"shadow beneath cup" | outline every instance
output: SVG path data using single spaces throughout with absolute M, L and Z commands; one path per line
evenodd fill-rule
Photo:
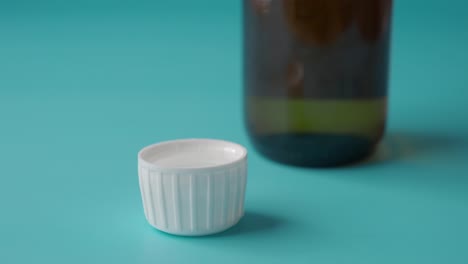
M 157 228 L 151 227 L 153 231 L 167 236 L 175 238 L 198 239 L 209 238 L 224 237 L 242 235 L 266 233 L 270 233 L 271 231 L 281 227 L 285 225 L 286 221 L 275 216 L 273 216 L 255 212 L 245 212 L 245 214 L 241 220 L 234 226 L 224 231 L 210 235 L 192 236 L 175 235 L 173 234 L 158 230 Z
M 215 234 L 207 237 L 218 237 L 231 236 L 253 234 L 270 232 L 285 225 L 286 221 L 275 216 L 260 213 L 256 212 L 246 212 L 244 216 L 237 225 L 221 233 Z

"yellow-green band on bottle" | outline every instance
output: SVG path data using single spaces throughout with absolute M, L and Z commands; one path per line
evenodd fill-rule
M 375 99 L 298 99 L 266 97 L 258 97 L 252 96 L 248 98 L 249 123 L 254 124 L 253 128 L 256 133 L 265 134 L 296 133 L 318 133 L 341 134 L 349 134 L 371 138 L 379 137 L 375 132 L 380 130 L 378 126 L 384 123 L 386 116 L 387 97 Z

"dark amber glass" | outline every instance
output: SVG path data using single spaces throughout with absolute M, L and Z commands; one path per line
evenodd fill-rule
M 391 0 L 244 0 L 244 64 L 245 110 L 246 126 L 252 141 L 257 149 L 265 156 L 276 161 L 301 166 L 336 166 L 351 163 L 364 158 L 371 154 L 382 137 L 385 129 L 387 106 L 387 93 L 390 32 Z

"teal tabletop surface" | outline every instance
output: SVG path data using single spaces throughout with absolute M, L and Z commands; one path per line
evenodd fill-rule
M 37 263 L 133 263 L 279 263 L 362 264 L 429 263 L 468 264 L 468 15 L 468 2 L 453 0 L 444 1 L 420 0 L 396 1 L 393 25 L 389 118 L 387 135 L 374 158 L 356 166 L 333 169 L 309 169 L 290 167 L 271 162 L 258 155 L 248 140 L 243 124 L 242 103 L 241 1 L 200 0 L 196 1 L 110 1 L 42 1 L 0 1 L 0 263 L 10 264 Z M 221 234 L 198 238 L 185 238 L 164 234 L 152 228 L 144 218 L 137 176 L 137 152 L 146 145 L 164 140 L 194 137 L 221 138 L 241 143 L 249 149 L 249 176 L 246 198 L 246 215 L 237 226 Z

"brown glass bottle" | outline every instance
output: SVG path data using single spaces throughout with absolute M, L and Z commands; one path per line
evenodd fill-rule
M 385 129 L 387 106 L 387 87 L 389 55 L 391 0 L 244 0 L 244 65 L 245 107 L 246 125 L 252 141 L 256 148 L 268 158 L 285 163 L 303 166 L 337 166 L 357 161 L 371 154 L 383 135 Z

